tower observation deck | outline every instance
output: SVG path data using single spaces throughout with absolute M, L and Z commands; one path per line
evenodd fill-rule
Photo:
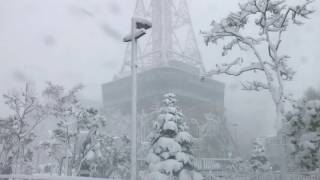
M 190 129 L 191 134 L 198 139 L 194 149 L 196 157 L 207 158 L 226 158 L 229 154 L 234 152 L 234 144 L 230 134 L 225 124 L 224 113 L 224 91 L 225 87 L 223 83 L 210 79 L 208 79 L 203 82 L 200 81 L 200 74 L 205 72 L 198 47 L 195 34 L 192 25 L 186 0 L 137 0 L 134 15 L 135 16 L 151 19 L 153 26 L 150 32 L 145 36 L 139 40 L 137 65 L 138 71 L 137 80 L 138 92 L 137 96 L 138 100 L 138 134 L 140 141 L 145 141 L 147 136 L 151 130 L 151 124 L 157 115 L 157 111 L 161 104 L 162 96 L 166 93 L 171 92 L 176 94 L 178 100 L 178 104 L 182 109 Z M 116 111 L 129 118 L 130 117 L 131 87 L 130 71 L 131 55 L 131 44 L 129 43 L 125 52 L 123 64 L 120 72 L 115 77 L 113 81 L 102 85 L 102 90 L 104 109 L 107 114 L 111 114 Z M 212 126 L 211 130 L 217 131 L 203 136 L 202 130 L 204 126 Z M 114 118 L 115 123 L 122 123 L 119 118 Z M 216 119 L 220 119 L 221 122 L 217 126 Z M 217 118 L 207 118 L 213 116 Z

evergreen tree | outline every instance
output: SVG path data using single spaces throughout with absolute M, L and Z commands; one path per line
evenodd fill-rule
M 291 144 L 293 149 L 292 154 L 294 161 L 294 166 L 302 171 L 313 171 L 319 169 L 320 165 L 320 129 L 320 100 L 301 100 L 294 106 L 294 110 L 288 113 L 286 117 L 287 121 L 287 133 Z
M 249 160 L 249 164 L 251 168 L 254 172 L 262 172 L 270 170 L 270 165 L 267 157 L 265 153 L 265 149 L 264 146 L 261 141 L 256 140 L 253 144 L 253 150 L 251 154 L 251 156 Z
M 187 132 L 188 128 L 184 119 L 183 115 L 181 111 L 176 105 L 177 101 L 174 94 L 170 93 L 164 95 L 163 105 L 160 109 L 160 113 L 157 120 L 154 122 L 153 131 L 154 129 L 151 139 L 151 148 L 149 153 L 147 157 L 147 162 L 149 166 L 149 174 L 145 178 L 149 180 L 159 180 L 168 179 L 169 177 L 173 177 L 181 179 L 190 179 L 190 177 L 198 179 L 201 179 L 201 175 L 194 171 L 193 161 L 193 157 L 191 149 L 193 137 Z

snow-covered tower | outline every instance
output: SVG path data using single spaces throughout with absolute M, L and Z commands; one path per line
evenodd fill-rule
M 153 118 L 156 118 L 156 114 L 157 110 L 160 106 L 162 96 L 166 93 L 171 92 L 177 94 L 178 103 L 186 117 L 189 124 L 190 130 L 194 137 L 200 137 L 201 128 L 207 121 L 207 115 L 212 114 L 223 119 L 224 113 L 224 84 L 220 82 L 210 79 L 205 80 L 204 82 L 200 81 L 200 75 L 205 71 L 197 44 L 190 17 L 186 0 L 137 0 L 136 7 L 134 15 L 151 19 L 153 24 L 152 31 L 138 41 L 138 74 L 137 78 L 138 90 L 138 115 L 140 120 L 138 133 L 142 142 L 150 130 Z M 130 106 L 131 96 L 130 91 L 131 85 L 130 76 L 130 66 L 131 48 L 129 43 L 125 53 L 123 66 L 112 82 L 107 83 L 102 86 L 104 108 L 106 112 L 112 112 L 116 109 L 125 115 L 130 115 Z M 205 158 L 216 157 L 227 157 L 230 152 L 234 152 L 234 147 L 231 136 L 226 127 L 222 129 L 225 132 L 213 133 L 211 138 L 206 137 L 203 141 L 199 140 L 196 152 L 196 156 Z M 220 134 L 218 138 L 214 134 Z

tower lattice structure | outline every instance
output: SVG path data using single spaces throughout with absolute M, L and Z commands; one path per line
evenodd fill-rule
M 193 29 L 188 7 L 186 0 L 137 0 L 135 9 L 134 16 L 146 18 L 151 20 L 153 26 L 144 38 L 141 38 L 138 43 L 138 58 L 137 62 L 138 72 L 140 72 L 157 67 L 174 66 L 176 67 L 182 64 L 188 67 L 196 73 L 203 73 L 205 69 L 202 62 L 200 52 L 197 43 L 195 33 Z M 117 77 L 124 77 L 129 75 L 131 59 L 131 43 L 129 43 L 126 48 L 123 65 Z
M 200 74 L 205 72 L 192 24 L 186 0 L 137 0 L 135 9 L 134 16 L 146 18 L 152 20 L 152 27 L 143 38 L 140 38 L 138 42 L 137 75 L 137 104 L 138 124 L 139 128 L 138 133 L 138 139 L 141 144 L 146 140 L 151 130 L 153 120 L 157 117 L 160 102 L 161 102 L 163 95 L 169 92 L 176 94 L 179 104 L 183 111 L 186 120 L 190 128 L 190 133 L 198 139 L 194 146 L 195 155 L 199 158 L 227 158 L 229 153 L 235 151 L 234 143 L 225 123 L 220 126 L 214 126 L 214 120 L 206 117 L 211 114 L 214 115 L 224 122 L 224 98 L 225 84 L 208 78 L 204 81 L 200 81 Z M 130 72 L 131 70 L 131 43 L 128 43 L 125 53 L 124 62 L 120 71 L 115 77 L 113 81 L 106 83 L 102 85 L 102 93 L 104 110 L 111 120 L 118 124 L 126 124 L 125 120 L 130 116 L 131 92 L 130 94 L 131 84 Z M 209 133 L 205 137 L 201 131 L 205 126 L 210 126 L 208 131 L 216 133 Z M 117 115 L 124 117 L 122 121 Z M 115 133 L 120 133 L 117 129 Z M 113 128 L 107 131 L 113 131 Z

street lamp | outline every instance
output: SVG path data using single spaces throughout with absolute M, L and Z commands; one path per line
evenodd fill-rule
M 131 29 L 131 33 L 125 37 L 124 37 L 123 41 L 126 42 L 131 42 L 132 44 L 131 65 L 132 87 L 132 93 L 131 116 L 132 128 L 131 153 L 131 180 L 135 180 L 137 176 L 137 144 L 136 140 L 137 132 L 137 122 L 136 118 L 137 110 L 137 76 L 136 78 L 137 70 L 137 66 L 136 62 L 137 58 L 137 40 L 141 37 L 146 34 L 146 30 L 152 27 L 152 23 L 148 20 L 140 17 L 133 17 L 132 20 Z

